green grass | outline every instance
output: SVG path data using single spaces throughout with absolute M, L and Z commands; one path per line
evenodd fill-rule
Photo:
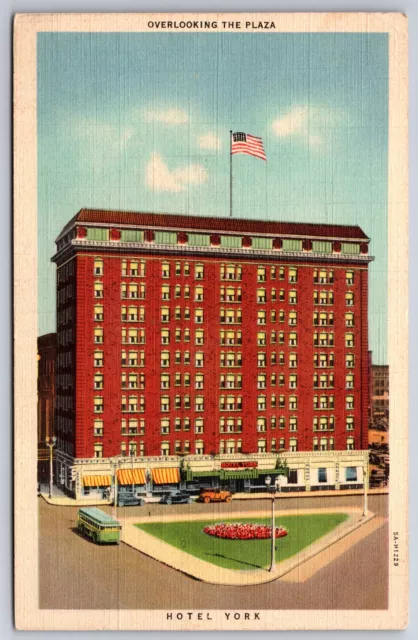
M 219 539 L 206 534 L 202 531 L 205 526 L 215 522 L 202 520 L 186 522 L 137 524 L 136 526 L 148 533 L 192 555 L 221 567 L 238 570 L 252 570 L 269 566 L 271 549 L 271 539 L 240 541 Z M 319 514 L 295 516 L 279 516 L 276 520 L 276 526 L 282 525 L 288 529 L 288 536 L 276 540 L 276 561 L 281 562 L 294 555 L 333 529 L 348 518 L 346 514 L 334 513 L 336 514 Z M 228 519 L 228 522 L 253 522 L 270 524 L 270 520 L 266 518 Z

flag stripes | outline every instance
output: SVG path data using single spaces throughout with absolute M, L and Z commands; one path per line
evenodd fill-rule
M 231 148 L 231 155 L 238 154 L 246 154 L 267 161 L 266 155 L 264 150 L 262 138 L 241 132 L 232 133 Z

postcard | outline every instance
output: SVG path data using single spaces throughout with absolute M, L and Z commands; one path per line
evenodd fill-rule
M 401 629 L 408 623 L 407 455 L 408 299 L 407 18 L 397 13 L 316 14 L 24 14 L 15 16 L 14 35 L 15 593 L 16 627 L 31 630 L 182 630 Z

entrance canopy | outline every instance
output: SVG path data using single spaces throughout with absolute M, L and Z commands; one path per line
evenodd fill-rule
M 162 468 L 160 469 L 152 469 L 152 478 L 154 484 L 163 484 L 180 483 L 180 473 L 178 468 Z

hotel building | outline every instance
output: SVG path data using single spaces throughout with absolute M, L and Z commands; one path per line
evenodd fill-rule
M 359 227 L 82 209 L 65 227 L 56 240 L 57 292 L 57 347 L 55 432 L 57 436 L 56 475 L 59 485 L 76 497 L 106 494 L 116 475 L 119 484 L 145 491 L 181 486 L 191 481 L 228 485 L 239 491 L 263 486 L 265 473 L 273 473 L 284 458 L 290 470 L 287 489 L 298 490 L 363 486 L 363 472 L 367 463 L 369 387 L 368 356 L 368 238 Z

